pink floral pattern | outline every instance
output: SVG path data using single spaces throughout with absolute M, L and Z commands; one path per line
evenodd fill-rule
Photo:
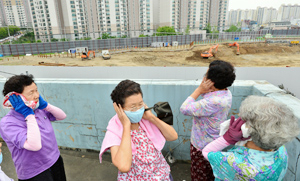
M 140 126 L 137 130 L 131 130 L 131 137 L 132 141 L 135 146 L 137 151 L 135 155 L 133 155 L 132 160 L 132 165 L 130 171 L 126 173 L 121 173 L 119 170 L 118 177 L 118 181 L 145 181 L 143 180 L 152 181 L 170 181 L 170 167 L 163 156 L 161 152 L 156 149 L 151 141 L 147 136 L 144 130 Z

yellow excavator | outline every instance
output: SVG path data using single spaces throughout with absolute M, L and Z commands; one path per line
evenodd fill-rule
M 89 51 L 87 52 L 83 52 L 81 56 L 82 60 L 82 61 L 87 60 L 91 60 L 90 55 L 92 52 L 93 54 L 93 58 L 95 58 L 95 51 Z

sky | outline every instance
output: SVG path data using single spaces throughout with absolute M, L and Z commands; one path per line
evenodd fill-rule
M 281 5 L 282 4 L 292 4 L 292 5 L 296 4 L 300 5 L 300 0 L 229 0 L 229 10 L 246 9 L 255 9 L 259 6 L 264 7 L 272 7 L 278 10 L 278 9 Z

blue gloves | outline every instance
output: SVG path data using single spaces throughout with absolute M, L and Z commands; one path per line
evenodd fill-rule
M 45 109 L 48 105 L 48 104 L 41 96 L 40 94 L 39 96 L 39 105 L 38 109 Z
M 18 96 L 16 95 L 11 95 L 9 98 L 10 103 L 11 103 L 15 110 L 17 112 L 21 114 L 26 118 L 28 115 L 33 114 L 34 116 L 34 113 L 32 109 L 25 105 L 25 104 L 19 95 Z

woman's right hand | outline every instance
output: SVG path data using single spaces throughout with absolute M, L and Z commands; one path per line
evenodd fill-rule
M 9 100 L 16 112 L 20 113 L 21 114 L 26 118 L 28 115 L 33 114 L 34 116 L 34 113 L 32 109 L 25 105 L 25 104 L 19 95 L 11 95 L 9 98 Z
M 209 79 L 208 79 L 205 77 L 204 77 L 201 83 L 197 89 L 200 89 L 198 90 L 202 93 L 200 94 L 211 92 L 213 91 L 214 82 L 213 82 Z
M 118 106 L 114 101 L 113 105 L 116 112 L 123 126 L 124 127 L 129 126 L 130 128 L 131 124 L 131 123 L 129 119 L 125 113 L 121 105 L 119 104 Z

